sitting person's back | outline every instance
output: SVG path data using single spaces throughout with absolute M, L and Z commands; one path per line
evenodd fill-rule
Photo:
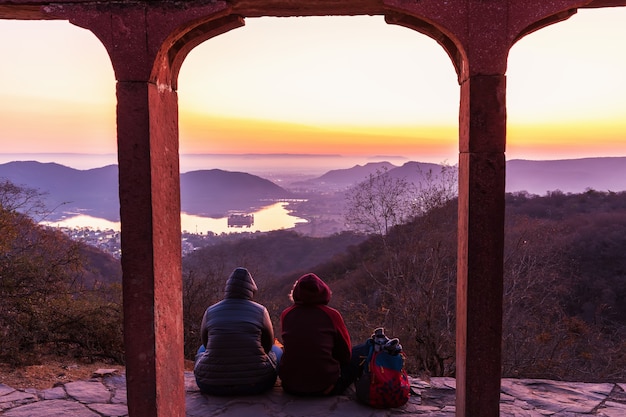
M 316 274 L 306 274 L 295 283 L 291 295 L 294 304 L 281 313 L 282 342 L 284 346 L 284 352 L 281 359 L 279 375 L 281 379 L 283 389 L 289 393 L 299 395 L 326 395 L 341 394 L 352 381 L 343 379 L 341 367 L 349 365 L 351 354 L 351 344 L 349 334 L 340 313 L 327 305 L 331 297 L 331 290 Z
M 194 369 L 197 384 L 203 393 L 215 395 L 236 395 L 257 394 L 272 388 L 276 380 L 276 352 L 272 350 L 274 337 L 272 325 L 267 308 L 251 300 L 258 288 L 246 268 L 236 268 L 226 282 L 225 299 L 209 307 L 202 318 L 201 331 L 202 345 L 197 354 Z

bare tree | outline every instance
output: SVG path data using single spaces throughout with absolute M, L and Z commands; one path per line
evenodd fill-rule
M 430 169 L 426 172 L 420 172 L 421 180 L 417 181 L 413 204 L 413 215 L 418 216 L 425 214 L 434 209 L 445 206 L 448 202 L 457 197 L 458 193 L 458 168 L 444 163 L 438 173 Z
M 375 174 L 370 174 L 368 178 L 349 191 L 346 196 L 347 206 L 346 221 L 353 228 L 368 233 L 386 236 L 393 226 L 404 223 L 410 218 L 412 211 L 412 199 L 414 194 L 413 185 L 406 180 L 393 177 L 388 174 L 388 170 L 385 166 L 382 170 L 377 170 Z
M 386 171 L 376 173 L 353 189 L 347 197 L 347 219 L 350 224 L 357 225 L 363 230 L 382 237 L 382 246 L 378 256 L 363 261 L 362 267 L 369 277 L 369 284 L 372 288 L 371 320 L 378 320 L 378 325 L 386 327 L 391 335 L 401 338 L 411 370 L 436 376 L 453 374 L 454 365 L 454 329 L 456 258 L 456 205 L 450 203 L 457 195 L 457 168 L 443 165 L 440 172 L 432 171 L 418 173 L 419 180 L 415 183 L 393 177 Z M 401 228 L 392 227 L 400 224 L 406 224 Z
M 398 178 L 391 175 L 386 167 L 377 171 L 349 191 L 346 196 L 346 222 L 355 229 L 368 233 L 386 236 L 392 227 L 423 215 L 436 208 L 444 206 L 458 195 L 458 181 L 457 168 L 443 163 L 439 172 L 430 169 L 426 172 L 418 171 L 418 180 L 414 183 L 404 178 Z

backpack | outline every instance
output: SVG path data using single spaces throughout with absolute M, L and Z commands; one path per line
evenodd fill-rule
M 389 339 L 382 334 L 382 329 L 376 329 L 375 334 L 365 343 L 369 348 L 368 354 L 365 359 L 362 376 L 355 382 L 357 400 L 376 409 L 401 407 L 407 403 L 410 395 L 410 385 L 407 374 L 404 368 L 404 354 L 398 339 Z

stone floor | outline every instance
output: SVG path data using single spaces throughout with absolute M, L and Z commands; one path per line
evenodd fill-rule
M 386 410 L 377 410 L 361 405 L 355 400 L 354 391 L 349 389 L 347 395 L 330 398 L 297 398 L 283 393 L 279 386 L 263 396 L 228 398 L 209 397 L 199 393 L 191 373 L 185 373 L 186 397 L 186 415 L 190 417 L 256 417 L 260 416 L 281 417 L 339 417 L 354 416 L 383 417 L 401 416 L 405 417 L 426 415 L 440 417 L 453 417 L 455 413 L 455 380 L 451 378 L 434 378 L 428 382 L 417 379 L 411 379 L 413 393 L 408 404 L 401 408 Z M 626 383 L 584 383 L 521 379 L 502 379 L 500 416 L 543 417 L 547 416 L 562 417 L 587 416 L 626 417 Z M 127 416 L 125 377 L 106 370 L 98 370 L 90 380 L 70 382 L 47 390 L 16 390 L 0 383 L 0 417 L 106 417 Z

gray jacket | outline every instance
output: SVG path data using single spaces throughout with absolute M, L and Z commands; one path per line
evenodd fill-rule
M 209 307 L 204 314 L 201 325 L 202 344 L 206 347 L 206 351 L 196 358 L 194 373 L 197 381 L 207 385 L 227 386 L 263 383 L 276 378 L 276 372 L 267 355 L 273 345 L 274 333 L 269 314 L 266 308 L 252 300 L 257 288 L 255 283 L 248 271 L 244 268 L 236 268 L 226 282 L 225 299 Z

